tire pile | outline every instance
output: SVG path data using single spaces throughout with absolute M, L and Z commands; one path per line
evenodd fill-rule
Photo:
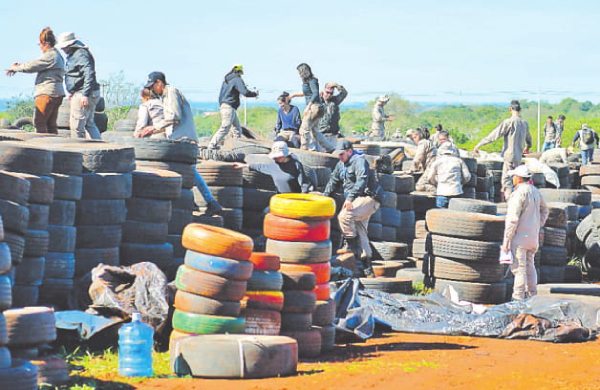
M 487 201 L 494 200 L 495 189 L 494 186 L 494 177 L 492 173 L 488 172 L 488 169 L 486 165 L 479 163 L 477 163 L 476 179 L 477 181 L 475 188 L 476 188 L 476 194 L 475 198 L 479 200 Z
M 426 219 L 427 225 L 430 235 L 431 245 L 426 248 L 429 253 L 428 260 L 428 271 L 433 277 L 436 291 L 443 291 L 446 286 L 451 286 L 458 292 L 461 299 L 476 303 L 496 304 L 504 302 L 506 295 L 506 285 L 503 281 L 506 266 L 499 264 L 499 250 L 503 238 L 505 221 L 503 217 L 488 214 L 442 209 L 428 211 Z
M 70 124 L 70 100 L 65 98 L 59 108 L 57 118 L 58 136 L 69 138 L 71 137 Z M 94 122 L 101 134 L 106 131 L 108 127 L 108 116 L 104 113 L 105 107 L 105 102 L 104 97 L 101 97 L 96 106 L 94 116 Z
M 195 166 L 205 181 L 216 201 L 220 203 L 223 209 L 220 213 L 223 217 L 224 223 L 224 227 L 238 232 L 242 230 L 243 220 L 243 214 L 242 210 L 243 204 L 243 175 L 242 170 L 234 168 L 233 164 L 213 161 L 203 161 Z M 196 203 L 200 208 L 201 213 L 206 210 L 206 203 L 197 189 L 194 189 L 194 198 Z
M 580 181 L 581 179 L 581 185 L 585 187 L 591 191 L 595 190 L 600 189 L 600 164 L 588 164 L 581 167 L 579 171 Z
M 146 169 L 132 171 L 132 197 L 127 200 L 127 216 L 123 226 L 123 234 L 120 249 L 120 263 L 127 266 L 146 261 L 156 264 L 167 277 L 169 281 L 173 280 L 178 267 L 183 263 L 183 258 L 174 260 L 173 251 L 173 245 L 167 242 L 172 203 L 181 197 L 182 179 L 180 175 L 171 171 Z
M 560 185 L 560 189 L 572 189 L 573 177 L 570 172 L 570 168 L 569 165 L 560 163 L 550 163 L 546 164 L 558 175 Z M 554 188 L 553 186 L 550 188 Z
M 476 159 L 467 157 L 460 158 L 465 162 L 471 174 L 471 178 L 469 182 L 463 185 L 463 198 L 477 199 L 477 188 L 478 179 L 477 181 L 478 164 Z
M 227 229 L 198 224 L 190 224 L 184 229 L 182 243 L 187 250 L 183 265 L 179 267 L 175 281 L 177 289 L 174 302 L 175 310 L 172 321 L 173 331 L 171 339 L 193 334 L 205 334 L 222 333 L 245 334 L 245 319 L 240 317 L 241 301 L 246 294 L 247 282 L 252 274 L 253 264 L 248 260 L 252 253 L 253 243 L 250 237 Z
M 250 261 L 254 265 L 251 277 L 248 281 L 246 294 L 242 302 L 242 308 L 241 317 L 245 318 L 245 333 L 255 335 L 279 335 L 282 321 L 281 314 L 284 302 L 284 296 L 282 292 L 283 280 L 282 274 L 279 272 L 280 266 L 280 261 L 279 256 L 263 252 L 254 252 L 250 257 Z
M 582 220 L 576 230 L 576 235 L 584 248 L 584 254 L 582 262 L 582 265 L 591 280 L 596 280 L 600 279 L 600 209 L 594 209 L 591 214 Z
M 536 255 L 536 266 L 539 270 L 539 283 L 563 283 L 565 272 L 568 260 L 568 254 L 566 242 L 567 238 L 567 221 L 577 215 L 573 211 L 577 210 L 576 206 L 565 203 L 558 203 L 548 202 L 549 216 L 543 228 L 540 232 L 540 247 Z
M 280 194 L 271 198 L 270 213 L 265 217 L 264 233 L 267 238 L 266 252 L 276 254 L 280 258 L 283 277 L 283 287 L 284 299 L 281 323 L 281 334 L 297 339 L 300 357 L 314 357 L 334 346 L 335 331 L 332 325 L 335 306 L 330 297 L 330 287 L 329 283 L 331 267 L 329 262 L 332 254 L 332 245 L 329 238 L 330 230 L 330 220 L 336 211 L 333 199 L 317 195 L 295 194 Z
M 478 175 L 483 172 L 483 168 L 480 168 L 479 165 L 485 167 L 486 177 L 490 175 L 493 179 L 493 184 L 489 190 L 489 201 L 492 201 L 498 203 L 503 201 L 501 190 L 501 181 L 502 173 L 503 161 L 493 160 L 486 160 L 478 159 Z
M 254 188 L 243 186 L 243 221 L 242 232 L 254 238 L 264 235 L 262 227 L 264 223 L 265 210 L 269 205 L 271 197 L 277 193 L 274 191 Z

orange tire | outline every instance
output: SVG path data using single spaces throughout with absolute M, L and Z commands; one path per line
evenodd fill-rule
M 313 290 L 316 295 L 316 299 L 319 300 L 329 300 L 330 298 L 331 291 L 330 284 L 328 283 L 323 283 L 321 284 L 317 284 L 317 285 L 314 290 Z
M 253 245 L 253 240 L 249 237 L 240 233 L 228 229 L 195 223 L 187 225 L 183 231 L 182 242 L 183 247 L 197 252 L 237 260 L 248 260 L 252 253 Z
M 330 282 L 331 270 L 331 266 L 329 261 L 322 263 L 308 263 L 304 264 L 282 263 L 281 266 L 281 272 L 302 271 L 311 272 L 315 274 L 317 284 L 322 284 Z
M 248 260 L 254 264 L 254 270 L 259 270 L 278 271 L 280 268 L 280 259 L 277 255 L 264 252 L 253 252 Z
M 265 237 L 277 240 L 288 241 L 300 241 L 304 242 L 317 241 L 323 241 L 329 239 L 330 231 L 330 220 L 315 221 L 286 218 L 270 213 L 265 216 L 264 223 L 264 233 Z
M 284 301 L 284 296 L 283 292 L 277 291 L 247 291 L 241 303 L 242 307 L 245 308 L 272 310 L 281 311 L 283 307 Z

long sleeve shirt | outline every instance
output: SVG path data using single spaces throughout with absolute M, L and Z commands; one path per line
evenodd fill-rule
M 297 132 L 299 130 L 302 121 L 298 107 L 290 104 L 290 108 L 287 113 L 281 108 L 278 109 L 277 123 L 276 125 L 275 132 L 278 133 L 282 130 L 292 130 Z
M 526 145 L 528 149 L 531 148 L 532 140 L 529 130 L 528 123 L 522 119 L 520 115 L 514 115 L 505 120 L 486 137 L 478 143 L 477 147 L 491 143 L 503 137 L 504 141 L 503 155 L 504 161 L 518 164 L 521 162 L 523 150 L 524 150 Z
M 380 103 L 376 103 L 373 108 L 372 113 L 372 123 L 371 130 L 385 130 L 385 121 L 389 121 L 389 116 L 385 115 L 384 108 Z
M 511 195 L 508 201 L 505 225 L 504 240 L 505 245 L 510 243 L 511 249 L 522 247 L 529 250 L 537 250 L 539 246 L 539 231 L 544 226 L 549 214 L 549 210 L 540 192 L 532 185 L 528 183 L 520 183 Z
M 198 142 L 198 138 L 195 127 L 193 114 L 189 103 L 182 93 L 171 85 L 166 84 L 161 98 L 163 106 L 163 119 L 154 124 L 154 127 L 158 129 L 165 129 L 167 138 L 174 140 L 185 138 Z
M 292 156 L 284 163 L 271 162 L 264 164 L 250 164 L 249 169 L 263 173 L 272 177 L 274 183 L 277 189 L 278 193 L 308 193 L 310 188 L 310 183 L 308 179 L 304 174 L 303 166 L 297 159 Z
M 319 92 L 319 87 L 318 78 L 312 77 L 302 84 L 302 89 L 307 105 L 312 104 L 310 103 L 317 104 L 322 104 L 323 102 Z
M 426 139 L 419 140 L 412 164 L 411 171 L 416 172 L 420 171 L 424 171 L 431 163 L 435 158 L 436 150 L 431 141 Z
M 320 132 L 324 133 L 333 134 L 338 134 L 340 129 L 339 127 L 340 113 L 339 108 L 340 104 L 344 101 L 348 94 L 347 90 L 342 86 L 340 85 L 338 94 L 324 101 L 325 112 L 322 118 L 320 119 L 318 128 Z
M 554 122 L 551 124 L 545 123 L 544 128 L 544 142 L 548 143 L 553 142 L 560 138 L 561 133 L 562 129 L 559 131 L 559 129 Z
M 440 155 L 435 159 L 427 173 L 426 181 L 430 183 L 437 184 L 436 194 L 443 196 L 455 196 L 463 194 L 463 190 L 462 186 L 468 182 L 471 178 L 471 174 L 467 166 L 461 158 L 450 155 Z
M 594 137 L 594 142 L 587 144 L 583 142 L 580 142 L 580 148 L 581 150 L 585 150 L 594 149 L 594 143 L 597 147 L 599 140 L 597 133 L 592 129 L 588 129 L 592 132 L 592 136 Z M 582 134 L 581 134 L 583 130 L 578 130 L 580 131 L 577 131 L 573 139 L 573 144 L 582 138 Z
M 151 99 L 139 105 L 138 112 L 138 116 L 135 127 L 134 131 L 134 135 L 138 134 L 144 127 L 149 126 L 155 126 L 163 123 L 164 119 L 164 114 L 163 105 L 160 99 Z M 156 134 L 150 137 L 152 138 L 164 138 L 164 133 L 162 134 Z M 154 137 L 159 136 L 161 137 Z
M 92 93 L 99 90 L 100 86 L 96 79 L 95 60 L 87 47 L 83 46 L 77 48 L 67 56 L 67 68 L 65 76 L 65 84 L 70 95 L 80 91 L 83 96 L 90 97 Z
M 239 74 L 231 73 L 226 76 L 224 81 L 222 84 L 219 97 L 219 104 L 225 103 L 236 109 L 240 106 L 240 94 L 247 97 L 253 97 L 258 96 L 256 92 L 248 90 L 243 80 Z
M 14 70 L 18 72 L 29 73 L 37 73 L 35 83 L 34 96 L 43 95 L 48 95 L 54 97 L 66 96 L 63 86 L 63 81 L 65 73 L 65 64 L 63 59 L 56 48 L 51 48 L 36 59 L 28 62 L 17 65 Z
M 375 177 L 374 171 L 370 170 L 364 155 L 355 151 L 351 157 L 346 163 L 339 161 L 331 174 L 330 179 L 323 193 L 325 196 L 329 196 L 342 187 L 344 193 L 345 199 L 351 202 L 361 196 L 370 196 L 380 203 L 383 201 L 383 190 Z

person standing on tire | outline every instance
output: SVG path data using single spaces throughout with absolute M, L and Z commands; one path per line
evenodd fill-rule
M 306 150 L 317 151 L 318 145 L 327 152 L 332 152 L 334 148 L 318 129 L 319 122 L 325 112 L 323 101 L 319 92 L 319 85 L 318 80 L 313 74 L 309 65 L 305 63 L 301 63 L 297 67 L 298 74 L 302 80 L 302 91 L 289 96 L 289 101 L 296 97 L 304 96 L 307 105 L 303 113 L 303 120 L 299 130 L 300 140 L 300 148 Z
M 34 92 L 34 102 L 35 108 L 33 121 L 37 133 L 45 133 L 58 134 L 57 121 L 58 111 L 65 94 L 63 86 L 64 70 L 65 65 L 62 57 L 55 47 L 56 41 L 54 34 L 50 27 L 46 27 L 41 33 L 39 39 L 39 44 L 42 54 L 38 59 L 22 64 L 16 63 L 9 69 L 5 72 L 9 76 L 13 76 L 16 72 L 31 73 L 37 73 Z
M 582 165 L 587 165 L 587 163 L 593 161 L 594 150 L 595 146 L 598 146 L 599 140 L 597 133 L 593 129 L 589 128 L 587 124 L 583 123 L 581 128 L 575 135 L 572 142 L 573 147 L 579 139 L 581 157 L 582 159 Z
M 180 141 L 187 140 L 198 144 L 198 137 L 195 128 L 194 120 L 190 105 L 184 95 L 177 89 L 167 83 L 165 74 L 161 72 L 156 71 L 150 73 L 144 88 L 150 89 L 155 95 L 160 97 L 163 109 L 163 117 L 161 118 L 156 116 L 152 118 L 152 125 L 144 127 L 136 137 L 149 137 L 158 134 L 165 133 L 167 139 Z M 215 200 L 210 190 L 202 177 L 198 171 L 194 168 L 195 182 L 196 186 L 203 197 L 207 204 L 206 214 L 210 215 L 217 214 L 222 210 L 222 206 Z
M 510 107 L 511 117 L 505 120 L 488 135 L 477 144 L 474 149 L 474 153 L 478 153 L 480 147 L 493 142 L 502 137 L 504 140 L 503 155 L 504 161 L 502 173 L 502 190 L 506 199 L 508 199 L 513 190 L 513 185 L 510 177 L 507 172 L 517 167 L 521 162 L 524 151 L 527 152 L 531 148 L 532 142 L 528 124 L 520 115 L 521 108 L 520 104 L 517 100 L 513 100 Z
M 372 113 L 372 120 L 371 131 L 368 137 L 377 138 L 384 141 L 385 137 L 385 121 L 394 121 L 395 117 L 386 115 L 384 111 L 384 106 L 389 102 L 390 98 L 386 95 L 382 95 L 378 97 L 378 98 L 373 108 Z
M 258 91 L 249 91 L 246 86 L 241 76 L 243 73 L 243 67 L 239 64 L 235 64 L 229 73 L 226 74 L 221 87 L 219 100 L 221 119 L 221 126 L 213 136 L 209 144 L 209 148 L 216 149 L 221 145 L 226 135 L 230 132 L 232 127 L 235 128 L 232 134 L 233 138 L 241 138 L 242 134 L 242 129 L 236 111 L 240 105 L 240 93 L 246 97 L 255 97 L 259 95 Z
M 451 143 L 447 142 L 440 146 L 437 152 L 438 156 L 424 175 L 427 182 L 437 185 L 436 192 L 436 207 L 441 208 L 447 208 L 450 198 L 460 197 L 463 193 L 462 186 L 471 180 L 471 174 L 467 166 L 463 160 L 456 156 L 456 152 Z
M 335 167 L 323 194 L 328 197 L 342 187 L 345 200 L 338 216 L 338 220 L 344 237 L 357 262 L 358 276 L 366 275 L 368 277 L 373 277 L 372 263 L 372 252 L 369 241 L 367 230 L 370 217 L 378 210 L 383 199 L 383 191 L 362 152 L 354 151 L 351 141 L 339 139 L 333 154 L 337 155 L 340 160 Z
M 512 179 L 515 188 L 514 192 L 508 200 L 504 235 L 502 250 L 506 252 L 510 250 L 513 256 L 513 263 L 510 268 L 514 275 L 513 300 L 520 300 L 537 295 L 537 276 L 533 258 L 539 247 L 539 233 L 548 218 L 549 210 L 538 189 L 529 183 L 532 175 L 528 168 L 523 164 L 514 169 L 507 173 Z
M 344 101 L 348 94 L 347 90 L 343 86 L 336 83 L 327 83 L 321 95 L 324 103 L 324 114 L 319 122 L 318 129 L 326 138 L 331 143 L 335 143 L 339 137 L 340 105 Z M 334 95 L 336 89 L 338 90 L 338 94 Z
M 273 143 L 271 151 L 268 155 L 274 162 L 262 164 L 248 164 L 234 163 L 234 167 L 238 169 L 248 168 L 253 171 L 257 171 L 272 177 L 278 193 L 307 193 L 311 190 L 312 184 L 304 173 L 304 168 L 301 162 L 291 153 L 287 144 L 285 141 L 277 141 Z
M 57 46 L 64 51 L 67 57 L 67 67 L 65 79 L 66 88 L 70 96 L 70 126 L 72 138 L 86 138 L 86 131 L 91 139 L 101 139 L 100 133 L 94 121 L 94 114 L 96 105 L 100 99 L 100 86 L 96 79 L 95 61 L 88 47 L 75 37 L 73 31 L 60 34 Z

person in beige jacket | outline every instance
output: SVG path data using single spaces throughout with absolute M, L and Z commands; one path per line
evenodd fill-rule
M 39 58 L 25 63 L 15 63 L 10 69 L 6 70 L 6 75 L 11 76 L 18 72 L 29 73 L 38 73 L 35 81 L 34 98 L 35 109 L 34 114 L 34 125 L 37 133 L 49 133 L 58 134 L 57 121 L 58 111 L 64 97 L 65 93 L 63 86 L 63 81 L 65 73 L 65 64 L 63 58 L 55 47 L 56 39 L 52 30 L 47 26 L 41 33 L 39 39 L 39 44 L 42 54 Z
M 528 124 L 520 115 L 521 108 L 520 104 L 517 100 L 513 100 L 510 107 L 511 117 L 505 120 L 486 137 L 479 142 L 474 148 L 474 152 L 478 153 L 480 147 L 493 142 L 503 137 L 504 141 L 503 154 L 504 162 L 502 174 L 502 190 L 507 200 L 513 190 L 513 185 L 510 178 L 507 173 L 508 171 L 516 168 L 521 162 L 524 150 L 528 151 L 532 144 L 532 139 L 529 130 Z
M 424 175 L 426 182 L 436 185 L 436 207 L 441 208 L 447 208 L 450 198 L 459 197 L 463 194 L 463 185 L 469 182 L 471 178 L 471 174 L 466 164 L 461 158 L 456 156 L 456 150 L 450 142 L 446 142 L 437 149 L 437 156 L 435 160 Z
M 529 181 L 532 175 L 528 168 L 523 164 L 507 173 L 512 179 L 515 189 L 508 201 L 503 242 L 502 247 L 503 251 L 511 251 L 513 256 L 513 263 L 510 268 L 514 276 L 513 299 L 520 300 L 537 295 L 537 276 L 534 264 L 534 258 L 539 246 L 539 233 L 548 218 L 549 210 L 540 192 Z
M 389 102 L 390 98 L 386 95 L 381 95 L 374 106 L 372 112 L 372 120 L 371 131 L 369 135 L 371 137 L 380 138 L 382 141 L 385 137 L 385 121 L 392 121 L 396 118 L 386 115 L 384 111 L 384 106 Z

